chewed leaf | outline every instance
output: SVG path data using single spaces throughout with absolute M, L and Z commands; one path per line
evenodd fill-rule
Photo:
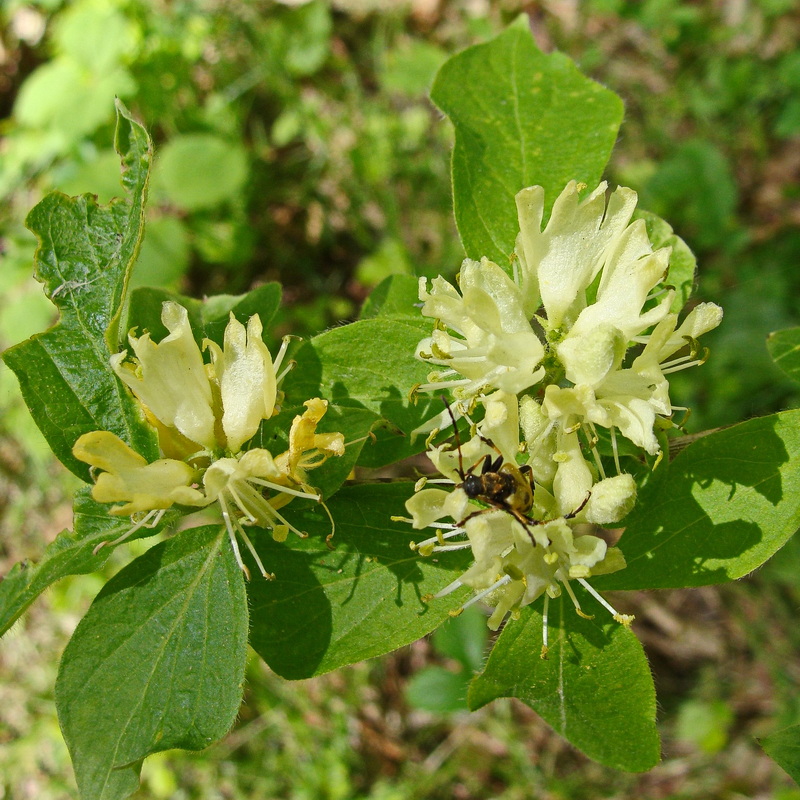
M 57 457 L 74 473 L 88 482 L 88 467 L 73 457 L 72 446 L 81 434 L 94 430 L 106 430 L 115 433 L 148 459 L 157 457 L 153 434 L 144 424 L 138 408 L 111 371 L 108 358 L 118 348 L 120 320 L 124 315 L 127 283 L 143 233 L 145 200 L 152 151 L 146 131 L 118 104 L 117 146 L 123 163 L 123 183 L 128 196 L 101 207 L 90 194 L 72 198 L 56 192 L 46 196 L 30 213 L 27 223 L 38 239 L 34 273 L 60 311 L 59 324 L 6 351 L 2 357 L 18 377 L 22 393 L 35 420 Z

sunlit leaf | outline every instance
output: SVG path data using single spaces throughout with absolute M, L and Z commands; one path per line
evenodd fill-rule
M 636 507 L 626 521 L 621 543 L 628 567 L 614 574 L 593 579 L 595 588 L 632 589 L 685 587 L 719 583 L 742 577 L 761 565 L 791 537 L 800 526 L 800 411 L 794 410 L 754 419 L 701 438 L 680 453 L 672 464 L 659 466 L 649 485 L 641 492 Z
M 584 619 L 577 615 L 569 599 L 563 596 L 550 604 L 548 658 L 541 659 L 543 622 L 541 613 L 530 606 L 523 609 L 520 619 L 508 622 L 492 651 L 485 669 L 473 682 L 469 695 L 470 707 L 476 709 L 499 697 L 516 697 L 530 706 L 562 736 L 593 759 L 609 767 L 636 772 L 650 770 L 660 759 L 659 737 L 655 724 L 656 698 L 650 669 L 638 639 L 631 631 L 611 619 L 606 611 L 588 597 L 581 600 L 584 610 L 595 614 L 596 619 Z
M 548 209 L 567 183 L 573 179 L 594 188 L 598 184 L 614 144 L 623 113 L 622 102 L 614 93 L 585 77 L 568 57 L 557 52 L 545 56 L 534 44 L 526 16 L 521 16 L 514 24 L 490 42 L 471 47 L 447 61 L 437 75 L 430 96 L 454 123 L 456 138 L 452 162 L 453 192 L 456 221 L 465 251 L 470 258 L 488 257 L 501 265 L 508 265 L 519 229 L 514 197 L 522 188 L 537 184 L 545 188 L 545 199 Z
M 83 800 L 118 800 L 136 791 L 141 760 L 149 754 L 173 748 L 200 750 L 221 737 L 231 727 L 239 707 L 243 686 L 248 624 L 243 574 L 236 564 L 224 529 L 214 526 L 188 530 L 154 547 L 115 576 L 98 595 L 88 613 L 76 630 L 63 656 L 55 691 L 59 718 L 71 755 Z
M 787 375 L 796 382 L 800 382 L 800 328 L 792 328 L 771 333 L 767 340 L 767 347 L 774 362 Z

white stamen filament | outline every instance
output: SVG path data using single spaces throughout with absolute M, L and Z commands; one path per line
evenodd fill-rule
M 296 363 L 297 362 L 291 361 L 281 373 L 277 376 L 276 381 L 276 385 L 280 385 L 280 384 L 288 373 L 295 367 Z
M 290 342 L 293 337 L 284 335 L 281 346 L 273 362 L 273 369 L 276 373 L 280 367 L 287 351 Z M 279 384 L 280 378 L 275 381 Z
M 465 542 L 461 543 L 446 545 L 438 545 L 433 547 L 433 552 L 447 552 L 468 549 L 472 547 L 472 542 Z M 421 548 L 424 545 L 420 545 Z
M 680 360 L 671 363 L 676 365 L 666 368 L 662 368 L 662 374 L 666 375 L 696 366 L 699 366 L 705 363 L 705 359 L 695 359 L 686 363 L 678 363 Z
M 418 390 L 423 392 L 432 391 L 436 391 L 463 386 L 470 384 L 470 379 L 458 379 L 460 380 L 446 381 L 434 383 L 422 384 L 418 387 Z
M 262 575 L 265 579 L 274 580 L 275 575 L 267 572 L 261 560 L 252 543 L 239 522 L 235 520 L 237 531 L 242 537 L 251 554 L 255 560 Z
M 440 598 L 450 594 L 459 588 L 463 585 L 460 579 L 456 579 L 434 595 L 434 599 Z
M 224 495 L 220 494 L 218 499 L 223 517 L 237 564 L 244 573 L 247 579 L 250 580 L 250 573 L 248 568 L 243 562 L 236 538 L 236 533 L 233 527 L 231 516 Z
M 249 477 L 248 481 L 282 493 L 313 500 L 317 502 L 321 501 L 321 495 L 298 490 L 268 481 L 261 478 Z
M 577 578 L 578 582 L 607 610 L 615 617 L 617 617 L 618 613 L 615 608 L 608 603 L 584 578 Z
M 609 429 L 612 449 L 617 475 L 621 475 L 621 468 L 619 460 L 618 446 L 617 445 L 616 428 L 612 425 Z
M 502 577 L 488 588 L 481 591 L 465 603 L 462 606 L 460 610 L 462 611 L 474 604 L 501 587 L 506 585 L 512 581 L 511 575 L 503 575 Z
M 606 475 L 604 469 L 599 453 L 596 446 L 592 446 L 590 452 L 592 453 L 598 473 L 601 479 L 605 479 Z
M 121 543 L 143 527 L 152 528 L 158 524 L 165 513 L 167 509 L 154 509 L 146 513 L 140 521 L 136 523 L 118 538 L 111 541 L 104 541 L 100 543 L 93 549 L 92 554 L 96 555 L 101 548 L 105 546 L 114 546 Z
M 557 575 L 564 586 L 577 612 L 583 616 L 583 613 L 579 602 L 570 584 L 569 579 L 564 576 L 563 570 L 559 569 Z
M 276 518 L 290 530 L 301 538 L 306 538 L 307 534 L 299 530 L 285 519 L 250 483 L 251 479 L 235 481 L 236 487 L 231 480 L 226 487 L 233 497 L 237 505 L 245 516 L 253 523 L 265 527 L 274 528 L 274 523 L 272 517 Z

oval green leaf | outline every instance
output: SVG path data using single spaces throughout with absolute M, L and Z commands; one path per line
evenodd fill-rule
M 233 723 L 240 704 L 245 666 L 248 623 L 243 575 L 236 564 L 224 529 L 213 526 L 188 530 L 156 546 L 122 570 L 105 586 L 76 630 L 63 656 L 56 686 L 56 701 L 60 723 L 69 748 L 83 800 L 118 800 L 136 791 L 141 762 L 147 755 L 173 748 L 200 750 L 224 735 Z
M 640 643 L 631 631 L 610 619 L 607 612 L 588 596 L 580 599 L 584 610 L 594 612 L 596 620 L 578 617 L 569 600 L 563 596 L 550 603 L 548 658 L 541 659 L 543 621 L 541 613 L 530 606 L 523 609 L 521 618 L 508 622 L 493 649 L 485 669 L 472 683 L 469 695 L 470 708 L 477 709 L 500 697 L 515 697 L 530 706 L 561 735 L 588 756 L 609 767 L 634 772 L 647 771 L 660 760 L 660 744 L 655 722 L 656 698 L 650 669 Z
M 760 566 L 792 537 L 800 525 L 800 410 L 793 410 L 744 422 L 701 438 L 680 453 L 673 463 L 658 467 L 649 484 L 641 491 L 636 507 L 626 521 L 620 545 L 627 562 L 627 568 L 608 576 L 599 576 L 592 581 L 596 589 L 624 589 L 676 588 L 720 583 L 742 577 Z
M 447 61 L 437 75 L 431 93 L 432 100 L 449 116 L 455 128 L 455 144 L 452 160 L 454 207 L 457 225 L 464 249 L 471 259 L 486 256 L 501 265 L 509 264 L 519 227 L 514 197 L 521 189 L 533 185 L 543 186 L 548 209 L 567 183 L 574 179 L 593 188 L 598 184 L 614 144 L 623 113 L 622 102 L 614 93 L 582 75 L 573 62 L 561 53 L 543 54 L 534 44 L 525 15 L 491 42 L 470 47 Z
M 794 381 L 800 383 L 800 328 L 792 328 L 771 333 L 767 340 L 767 347 L 774 362 L 786 375 Z

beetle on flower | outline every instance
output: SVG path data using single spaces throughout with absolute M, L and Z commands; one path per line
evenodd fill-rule
M 423 316 L 435 318 L 433 333 L 418 344 L 415 356 L 438 368 L 416 391 L 451 390 L 454 402 L 416 432 L 437 432 L 477 412 L 479 423 L 470 422 L 475 436 L 454 451 L 445 445 L 429 448 L 429 458 L 444 478 L 425 482 L 450 482 L 454 489 L 422 488 L 405 504 L 415 529 L 434 528 L 436 535 L 414 546 L 423 555 L 470 548 L 475 559 L 471 567 L 437 596 L 466 584 L 478 592 L 468 604 L 482 598 L 496 608 L 488 624 L 495 629 L 506 616 L 544 595 L 544 643 L 546 652 L 548 600 L 566 590 L 579 614 L 583 612 L 570 582 L 576 580 L 621 622 L 628 624 L 632 618 L 617 613 L 586 581 L 588 577 L 624 568 L 622 553 L 594 534 L 593 526 L 619 523 L 635 503 L 636 484 L 621 468 L 617 444 L 618 433 L 649 456 L 660 454 L 656 423 L 670 424 L 675 407 L 670 400 L 668 375 L 706 360 L 696 338 L 719 325 L 723 311 L 713 303 L 699 304 L 680 324 L 672 306 L 676 290 L 665 284 L 671 257 L 670 247 L 653 248 L 643 219 L 632 221 L 637 201 L 636 192 L 620 186 L 607 200 L 605 182 L 581 200 L 582 186 L 572 180 L 559 195 L 544 229 L 544 190 L 536 185 L 515 195 L 520 229 L 509 273 L 488 259 L 464 261 L 455 287 L 442 278 L 419 282 Z M 481 502 L 485 497 L 464 491 L 467 472 L 455 462 L 476 465 L 492 451 L 502 457 L 489 462 L 509 471 L 524 469 L 531 478 L 532 501 L 521 508 L 510 502 Z M 609 478 L 598 448 L 598 428 L 608 429 L 616 474 Z

